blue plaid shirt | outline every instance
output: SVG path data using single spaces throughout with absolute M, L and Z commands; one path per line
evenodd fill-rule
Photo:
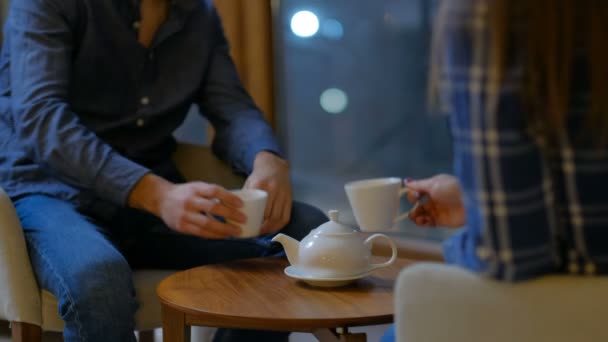
M 279 148 L 270 128 L 241 84 L 230 56 L 219 18 L 210 0 L 173 0 L 167 21 L 161 26 L 149 48 L 142 46 L 137 40 L 140 17 L 138 1 L 116 0 L 14 0 L 11 4 L 0 61 L 0 185 L 13 197 L 35 193 L 48 195 L 81 204 L 99 199 L 117 206 L 124 205 L 129 192 L 144 174 L 153 171 L 165 177 L 174 175 L 168 163 L 176 144 L 171 134 L 183 121 L 191 105 L 197 104 L 216 129 L 214 150 L 241 172 L 250 173 L 256 153 L 265 150 L 280 154 Z
M 492 277 L 508 281 L 521 280 L 552 272 L 569 272 L 575 274 L 591 275 L 608 272 L 608 154 L 606 150 L 574 144 L 575 137 L 580 135 L 581 119 L 588 108 L 588 82 L 584 76 L 585 68 L 575 68 L 573 106 L 568 122 L 569 132 L 562 135 L 557 148 L 547 148 L 542 139 L 529 133 L 526 128 L 526 113 L 521 100 L 522 66 L 516 62 L 510 63 L 500 89 L 490 89 L 483 85 L 490 75 L 486 74 L 488 31 L 481 19 L 487 12 L 487 0 L 466 0 L 462 1 L 447 1 L 448 6 L 444 20 L 447 24 L 445 47 L 441 55 L 443 67 L 440 73 L 440 89 L 450 115 L 455 157 L 454 172 L 462 183 L 468 225 L 444 243 L 445 260 Z M 496 94 L 496 103 L 488 103 L 489 99 Z M 521 60 L 514 56 L 513 61 Z

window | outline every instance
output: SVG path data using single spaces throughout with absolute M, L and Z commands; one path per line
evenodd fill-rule
M 428 114 L 426 100 L 431 21 L 435 1 L 426 0 L 282 0 L 274 2 L 277 106 L 278 131 L 291 161 L 295 195 L 296 199 L 316 205 L 325 210 L 339 209 L 345 223 L 355 224 L 343 187 L 346 182 L 359 179 L 391 176 L 419 178 L 451 170 L 451 147 L 446 117 Z M 434 239 L 445 238 L 446 231 L 417 228 L 409 222 L 404 222 L 396 228 L 408 235 Z

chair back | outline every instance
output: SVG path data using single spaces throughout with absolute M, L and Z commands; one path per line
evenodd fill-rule
M 41 293 L 39 289 L 30 263 L 24 236 L 16 211 L 8 195 L 0 187 L 0 320 L 20 322 L 43 326 L 42 318 Z M 240 188 L 244 181 L 243 177 L 234 173 L 230 167 L 215 157 L 209 148 L 201 146 L 188 144 L 179 144 L 174 159 L 179 169 L 188 180 L 200 180 L 221 185 L 229 189 Z
M 0 320 L 15 321 L 23 322 L 37 325 L 41 325 L 41 304 L 40 293 L 30 262 L 22 229 L 14 207 L 8 195 L 0 187 Z
M 241 175 L 235 173 L 229 166 L 214 155 L 209 147 L 191 144 L 179 143 L 177 150 L 172 157 L 178 168 L 187 180 L 192 181 L 198 180 L 220 185 L 227 189 L 238 189 L 244 184 L 245 178 Z

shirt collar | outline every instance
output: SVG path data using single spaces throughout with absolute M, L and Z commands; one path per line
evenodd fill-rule
M 178 8 L 183 10 L 190 11 L 194 9 L 197 5 L 200 0 L 169 0 L 172 6 L 176 6 Z M 130 0 L 131 5 L 135 8 L 137 8 L 138 7 L 141 0 Z M 115 4 L 119 5 L 124 4 L 124 0 L 114 0 Z

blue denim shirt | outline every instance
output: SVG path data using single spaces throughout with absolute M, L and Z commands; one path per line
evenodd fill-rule
M 5 37 L 0 60 L 0 185 L 13 197 L 34 193 L 44 194 L 76 202 L 84 193 L 123 206 L 129 193 L 138 180 L 152 168 L 167 162 L 175 147 L 172 132 L 182 123 L 191 104 L 197 104 L 216 130 L 213 148 L 218 155 L 232 164 L 237 171 L 250 173 L 256 153 L 265 150 L 280 154 L 279 148 L 271 130 L 241 84 L 229 53 L 228 45 L 217 13 L 210 0 L 173 0 L 167 21 L 160 27 L 149 49 L 138 43 L 139 7 L 136 1 L 118 0 L 20 0 L 12 2 L 5 30 Z

